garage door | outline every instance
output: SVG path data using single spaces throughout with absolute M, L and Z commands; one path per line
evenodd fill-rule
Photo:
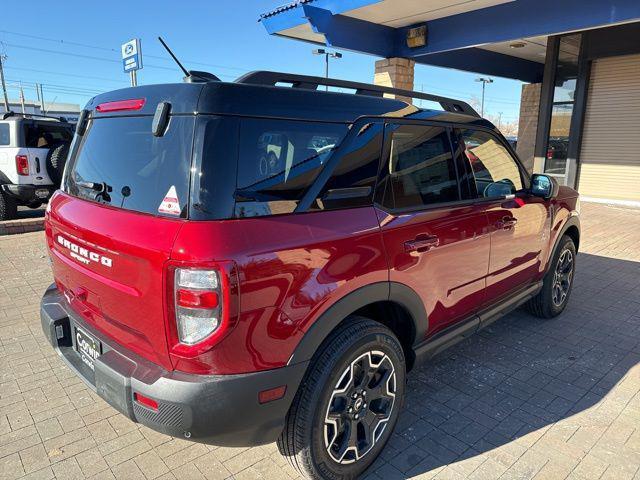
M 581 153 L 581 163 L 578 186 L 581 195 L 594 198 L 631 201 L 640 201 L 640 55 L 631 55 L 594 60 L 592 68 Z

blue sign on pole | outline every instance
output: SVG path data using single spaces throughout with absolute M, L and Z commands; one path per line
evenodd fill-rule
M 123 69 L 125 73 L 141 69 L 142 67 L 142 57 L 140 41 L 139 39 L 134 39 L 124 43 L 121 47 L 123 65 Z

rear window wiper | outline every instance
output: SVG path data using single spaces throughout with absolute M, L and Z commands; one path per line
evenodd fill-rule
M 97 201 L 101 200 L 107 203 L 111 203 L 111 198 L 109 193 L 113 191 L 113 187 L 104 182 L 77 181 L 74 183 L 78 186 L 95 191 L 95 195 L 94 199 Z

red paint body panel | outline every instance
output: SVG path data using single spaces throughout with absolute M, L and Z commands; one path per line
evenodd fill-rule
M 428 336 L 473 313 L 484 300 L 485 281 L 488 268 L 490 245 L 487 221 L 484 208 L 473 205 L 459 207 L 447 206 L 394 216 L 382 211 L 378 211 L 386 252 L 389 259 L 391 280 L 411 287 L 423 300 L 429 321 Z M 407 252 L 404 244 L 422 236 L 434 236 L 438 238 L 438 246 L 428 251 L 420 252 Z
M 548 250 L 550 226 L 549 202 L 541 198 L 523 194 L 513 199 L 501 200 L 486 205 L 491 238 L 491 253 L 487 283 L 486 303 L 493 303 L 517 289 L 536 280 Z
M 50 207 L 46 217 L 46 238 L 51 253 L 53 273 L 59 288 L 65 293 L 75 311 L 109 338 L 140 355 L 168 369 L 172 368 L 169 358 L 166 340 L 163 301 L 163 274 L 165 263 L 169 259 L 174 240 L 184 221 L 161 218 L 113 208 L 69 196 L 58 191 L 50 201 Z M 70 249 L 59 243 L 60 236 L 76 246 L 101 255 L 112 260 L 111 268 L 91 260 L 87 265 L 80 262 Z
M 235 263 L 239 280 L 239 312 L 233 328 L 221 342 L 198 358 L 201 363 L 210 367 L 209 373 L 237 373 L 276 368 L 285 365 L 304 334 L 317 318 L 331 305 L 351 292 L 367 284 L 388 280 L 388 269 L 376 214 L 373 206 L 345 210 L 221 221 L 187 222 L 176 239 L 172 260 L 194 262 L 229 260 Z M 172 355 L 175 369 L 194 372 L 195 366 L 188 360 Z

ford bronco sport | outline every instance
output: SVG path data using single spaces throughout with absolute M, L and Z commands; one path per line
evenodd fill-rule
M 73 135 L 73 125 L 60 118 L 56 117 L 8 112 L 0 115 L 0 220 L 9 220 L 16 217 L 18 205 L 37 208 L 47 201 L 60 184 L 68 151 Z
M 403 402 L 407 371 L 524 303 L 537 316 L 548 318 L 561 314 L 570 296 L 580 233 L 577 193 L 545 175 L 529 175 L 499 131 L 464 102 L 436 96 L 344 81 L 269 72 L 253 72 L 231 83 L 199 78 L 184 83 L 136 87 L 99 95 L 88 103 L 79 120 L 62 187 L 51 199 L 46 214 L 46 235 L 55 281 L 41 299 L 42 330 L 65 363 L 106 401 L 129 418 L 168 435 L 219 445 L 250 446 L 274 441 L 301 473 L 313 478 L 353 478 L 363 472 L 379 454 L 392 433 Z M 383 94 L 415 97 L 439 103 L 442 109 L 423 109 Z M 352 89 L 355 93 L 321 92 L 318 85 Z

